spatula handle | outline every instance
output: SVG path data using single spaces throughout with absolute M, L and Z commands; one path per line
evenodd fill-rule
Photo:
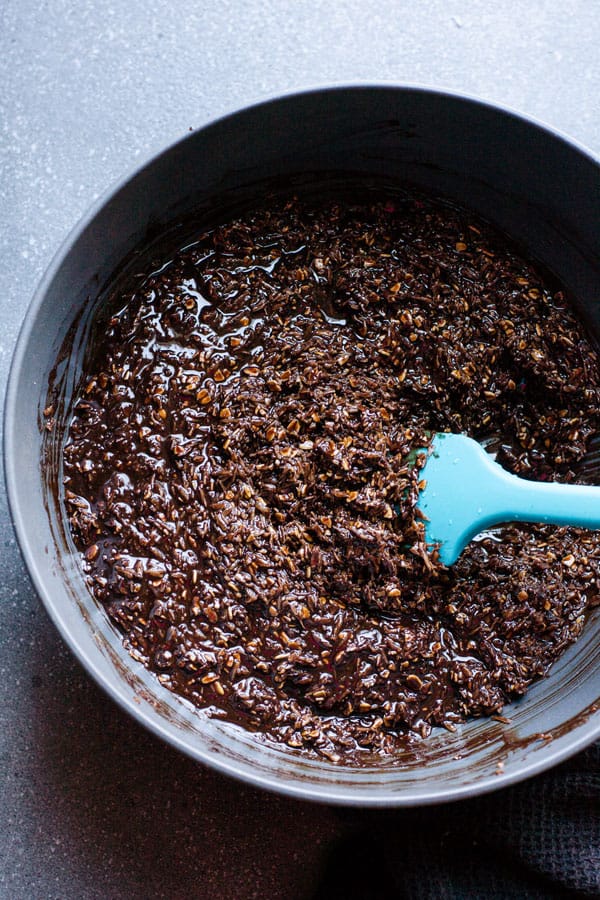
M 512 521 L 522 521 L 534 523 L 544 523 L 567 526 L 578 526 L 596 529 L 600 528 L 600 487 L 542 482 L 532 482 L 507 473 L 496 465 L 496 474 L 498 485 L 502 490 L 502 494 L 498 495 L 498 508 L 494 510 L 495 524 Z M 491 510 L 487 503 L 490 515 Z

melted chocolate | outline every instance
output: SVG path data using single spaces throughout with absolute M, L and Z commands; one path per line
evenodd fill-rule
M 120 288 L 115 312 L 89 358 L 84 382 L 72 408 L 64 454 L 65 498 L 71 528 L 92 592 L 121 629 L 130 654 L 157 672 L 161 682 L 201 707 L 218 707 L 226 717 L 296 748 L 310 749 L 335 760 L 393 751 L 412 734 L 425 736 L 435 724 L 451 729 L 466 717 L 493 714 L 546 670 L 583 627 L 585 610 L 597 600 L 600 540 L 594 533 L 547 527 L 506 527 L 473 542 L 450 571 L 424 543 L 422 522 L 414 514 L 420 472 L 410 456 L 436 431 L 465 432 L 484 442 L 506 468 L 526 478 L 573 480 L 599 419 L 600 373 L 597 355 L 562 294 L 487 225 L 447 202 L 407 193 L 365 202 L 277 200 L 220 227 L 197 234 L 174 257 L 160 260 L 134 288 Z

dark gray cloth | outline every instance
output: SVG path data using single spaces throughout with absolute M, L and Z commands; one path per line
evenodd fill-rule
M 349 829 L 330 854 L 321 884 L 314 899 L 375 900 L 400 897 L 410 900 L 452 900 L 459 898 L 545 900 L 564 897 L 600 897 L 600 742 L 555 769 L 519 785 L 486 796 L 443 806 L 401 811 L 375 811 L 339 810 Z

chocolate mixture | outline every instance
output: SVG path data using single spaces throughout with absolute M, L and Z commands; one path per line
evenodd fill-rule
M 333 760 L 349 759 L 361 751 L 392 753 L 411 733 L 426 736 L 434 724 L 453 730 L 465 717 L 496 713 L 550 666 L 583 627 L 585 611 L 598 600 L 600 537 L 591 532 L 545 527 L 506 527 L 472 542 L 453 569 L 445 569 L 423 541 L 423 524 L 414 513 L 420 473 L 408 456 L 435 431 L 465 432 L 486 443 L 506 468 L 529 479 L 574 481 L 591 436 L 598 431 L 600 404 L 599 358 L 563 296 L 489 227 L 450 203 L 410 194 L 355 202 L 280 200 L 202 234 L 120 297 L 120 307 L 99 343 L 72 412 L 64 454 L 65 495 L 71 529 L 94 595 L 121 629 L 130 654 L 157 672 L 161 682 L 192 702 L 293 747 L 315 750 Z

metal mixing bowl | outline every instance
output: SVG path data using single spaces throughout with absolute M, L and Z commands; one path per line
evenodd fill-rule
M 378 761 L 360 769 L 304 758 L 286 747 L 267 746 L 252 733 L 202 715 L 167 690 L 123 649 L 120 637 L 86 589 L 53 487 L 59 476 L 59 446 L 42 456 L 43 414 L 50 378 L 68 333 L 79 342 L 94 299 L 122 260 L 159 229 L 201 207 L 209 219 L 215 198 L 250 199 L 264 179 L 309 173 L 364 174 L 411 183 L 458 199 L 517 239 L 531 254 L 555 273 L 578 300 L 580 312 L 592 333 L 600 336 L 600 164 L 589 153 L 545 127 L 497 107 L 452 94 L 409 87 L 363 86 L 319 90 L 280 98 L 230 115 L 189 135 L 125 179 L 97 203 L 68 238 L 46 274 L 27 313 L 14 356 L 6 403 L 5 454 L 9 501 L 20 546 L 37 591 L 66 642 L 96 681 L 127 711 L 156 734 L 199 761 L 257 785 L 299 797 L 347 804 L 381 806 L 428 804 L 473 795 L 511 784 L 548 768 L 600 737 L 600 614 L 592 615 L 581 638 L 525 696 L 506 710 L 512 725 L 486 719 L 468 722 L 454 734 L 439 731 L 424 742 L 418 756 Z M 57 365 L 69 394 L 80 370 L 81 354 L 74 345 L 72 354 Z

